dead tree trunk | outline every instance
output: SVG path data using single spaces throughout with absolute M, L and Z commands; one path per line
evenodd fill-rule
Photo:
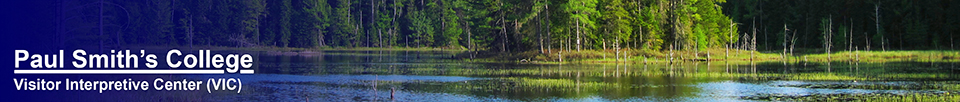
M 787 43 L 788 39 L 787 32 L 789 30 L 786 25 L 787 24 L 784 24 L 783 37 L 783 43 L 782 41 L 783 50 L 781 54 L 782 60 L 784 60 L 784 64 L 786 63 L 787 57 Z
M 870 47 L 869 36 L 865 31 L 864 34 L 864 38 L 866 43 L 865 46 L 865 50 L 867 51 L 871 50 L 869 49 Z
M 577 51 L 580 51 L 581 45 L 581 40 L 580 36 L 581 30 L 580 20 L 575 20 L 576 22 L 576 28 L 577 26 L 576 31 L 577 29 L 576 34 L 576 47 Z M 579 11 L 576 12 L 579 14 Z
M 505 29 L 506 28 L 505 24 L 505 20 L 503 16 L 504 16 L 505 13 L 504 12 L 501 7 L 501 10 L 498 11 L 502 14 L 500 16 L 501 32 L 502 36 L 501 43 L 501 52 L 505 52 L 506 50 L 505 44 L 506 44 L 507 37 Z M 503 4 L 501 3 L 499 3 L 502 8 Z M 500 2 L 499 0 L 498 2 Z
M 547 52 L 544 49 L 544 44 L 543 33 L 542 35 L 543 31 L 543 26 L 542 28 L 543 21 L 541 16 L 537 16 L 537 33 L 539 41 L 540 53 L 543 54 Z
M 828 22 L 829 22 L 825 32 L 823 36 L 824 38 L 824 48 L 827 55 L 828 56 L 826 60 L 827 70 L 829 74 L 830 70 L 831 55 L 830 50 L 831 43 L 832 27 L 832 15 L 828 18 Z
M 730 21 L 730 34 L 728 36 L 728 42 L 726 42 L 730 44 L 726 44 L 726 48 L 725 51 L 726 49 L 725 59 L 728 60 L 729 60 L 729 52 L 731 51 L 729 51 L 735 43 L 732 42 L 733 34 L 734 36 L 733 30 L 733 26 L 734 24 L 732 18 Z
M 828 56 L 827 58 L 828 64 L 831 59 L 831 49 L 830 49 L 832 45 L 832 14 L 830 19 L 828 19 L 829 21 L 829 25 L 827 30 L 828 30 L 827 38 L 826 41 L 827 39 L 826 51 Z
M 383 48 L 384 46 L 382 38 L 382 30 L 381 28 L 383 27 L 377 27 L 378 39 L 378 47 Z M 380 9 L 381 4 L 383 4 L 381 0 L 381 3 L 377 4 L 376 5 L 376 6 L 375 10 L 377 11 L 372 12 L 371 16 L 372 15 L 373 17 L 371 19 L 371 23 L 375 23 L 373 22 L 377 17 L 376 13 L 377 14 L 379 14 L 380 10 L 379 7 Z M 373 0 L 371 0 L 371 6 L 373 6 Z
M 885 44 L 884 37 L 881 32 L 879 21 L 880 18 L 879 13 L 879 4 L 880 3 L 876 4 L 875 9 L 875 17 L 876 15 L 875 23 L 877 31 L 877 34 L 881 36 L 881 47 L 884 52 L 885 50 Z
M 548 39 L 547 40 L 547 51 L 548 53 L 552 53 L 552 46 L 549 45 L 552 45 L 552 39 L 549 38 L 552 37 L 550 29 L 550 23 L 552 22 L 548 22 L 546 23 L 547 25 L 546 30 Z M 545 15 L 548 21 L 549 21 L 549 16 L 550 18 L 549 13 L 550 15 L 549 7 L 549 3 L 548 3 L 544 5 L 545 9 L 545 11 L 546 15 Z
M 755 24 L 756 24 L 754 19 L 754 26 L 752 30 L 753 35 L 751 40 L 752 40 L 750 45 L 751 51 L 750 50 L 751 55 L 750 60 L 753 61 L 755 56 L 756 48 L 756 44 L 757 32 Z

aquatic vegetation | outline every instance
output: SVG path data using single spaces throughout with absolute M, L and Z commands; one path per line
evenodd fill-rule
M 885 62 L 902 61 L 925 62 L 960 62 L 960 51 L 951 51 L 929 50 L 917 50 L 913 51 L 842 51 L 836 52 L 831 55 L 832 61 L 846 61 L 869 62 Z M 801 56 L 806 57 L 808 61 L 826 62 L 827 56 L 828 55 L 820 53 L 821 54 L 811 54 Z
M 614 89 L 621 87 L 611 83 L 598 82 L 586 81 L 575 80 L 563 79 L 546 79 L 526 78 L 502 78 L 508 80 L 512 80 L 518 82 L 518 85 L 528 87 L 552 88 L 575 88 L 585 90 L 597 90 L 605 88 L 609 88 Z
M 727 50 L 722 48 L 709 48 L 702 51 L 672 51 L 632 50 L 622 50 L 622 51 L 608 50 L 557 51 L 542 54 L 538 51 L 530 51 L 506 54 L 498 53 L 491 53 L 484 55 L 488 62 L 515 62 L 515 60 L 526 59 L 543 63 L 558 63 L 560 58 L 564 58 L 562 63 L 667 63 L 681 61 L 722 61 L 745 62 L 755 62 L 786 61 L 791 63 L 804 62 L 814 62 L 818 63 L 833 62 L 900 62 L 904 61 L 917 62 L 960 62 L 960 51 L 928 50 L 886 51 L 844 51 L 832 52 L 828 59 L 827 54 L 820 52 L 803 51 L 784 56 L 782 52 L 778 51 L 765 52 L 731 49 L 727 54 Z
M 822 94 L 800 95 L 772 94 L 760 94 L 748 96 L 743 96 L 739 97 L 740 99 L 755 100 L 782 101 L 872 101 L 885 102 L 892 101 L 896 101 L 929 102 L 927 101 L 946 102 L 960 100 L 960 95 L 944 93 L 937 93 L 927 92 L 925 93 L 909 93 L 903 94 L 881 93 L 874 93 L 852 94 Z

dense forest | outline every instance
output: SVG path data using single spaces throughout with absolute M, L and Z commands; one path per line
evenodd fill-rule
M 824 42 L 830 42 L 834 50 L 858 49 L 863 50 L 927 50 L 956 49 L 958 43 L 954 39 L 960 38 L 960 20 L 953 17 L 960 17 L 960 1 L 952 0 L 758 0 L 732 0 L 723 4 L 725 14 L 730 15 L 736 22 L 741 24 L 741 35 L 752 34 L 755 28 L 759 50 L 775 50 L 783 48 L 783 44 L 796 44 L 796 47 L 809 48 L 824 48 Z M 826 40 L 824 35 L 829 35 Z
M 432 47 L 507 52 L 533 51 L 550 52 L 557 50 L 636 49 L 661 51 L 666 50 L 703 50 L 707 48 L 729 48 L 767 50 L 776 50 L 792 46 L 800 48 L 820 49 L 830 45 L 834 50 L 857 49 L 881 50 L 926 49 L 954 49 L 958 20 L 951 17 L 960 17 L 960 1 L 944 0 L 711 0 L 154 0 L 138 1 L 116 0 L 59 0 L 47 1 L 50 6 L 41 6 L 49 17 L 50 33 L 57 38 L 48 40 L 58 42 L 56 46 L 87 46 L 94 44 L 103 47 L 113 47 L 147 45 L 172 46 L 285 47 L 312 48 L 337 47 Z

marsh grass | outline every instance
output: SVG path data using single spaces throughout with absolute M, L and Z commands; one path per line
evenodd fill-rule
M 591 81 L 585 81 L 565 79 L 557 79 L 535 78 L 503 78 L 503 79 L 516 81 L 518 85 L 526 87 L 530 87 L 551 88 L 577 88 L 583 90 L 599 90 L 609 88 L 615 89 L 621 87 L 614 83 L 595 82 Z
M 953 51 L 931 50 L 923 50 L 921 51 L 841 51 L 834 53 L 830 56 L 833 59 L 829 61 L 857 61 L 858 58 L 860 62 L 886 62 L 903 61 L 926 62 L 956 62 L 960 61 L 960 51 Z M 827 61 L 827 55 L 822 53 L 818 54 L 809 54 L 805 55 L 808 59 L 812 61 L 823 62 Z
M 673 51 L 673 61 L 725 61 L 748 62 L 781 61 L 787 61 L 792 63 L 799 62 L 889 62 L 911 61 L 916 62 L 960 62 L 960 51 L 942 50 L 918 50 L 896 51 L 839 51 L 831 53 L 828 60 L 827 54 L 819 52 L 803 50 L 784 56 L 782 51 L 766 51 L 762 52 L 745 50 L 730 49 L 728 54 L 726 49 L 720 48 L 709 48 L 702 51 Z M 583 50 L 579 51 L 551 50 L 554 52 L 544 53 L 540 53 L 540 51 L 529 51 L 503 54 L 505 53 L 490 52 L 481 57 L 496 61 L 511 62 L 526 59 L 543 63 L 559 62 L 561 56 L 564 63 L 666 63 L 670 62 L 670 51 L 638 50 L 634 49 L 617 51 L 613 50 Z

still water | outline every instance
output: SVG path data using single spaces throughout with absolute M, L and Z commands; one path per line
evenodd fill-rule
M 640 63 L 618 64 L 586 64 L 477 63 L 464 61 L 455 57 L 456 53 L 448 52 L 386 51 L 328 51 L 312 53 L 300 53 L 259 52 L 255 75 L 234 75 L 225 77 L 237 77 L 245 81 L 244 92 L 239 95 L 226 95 L 214 99 L 228 99 L 220 101 L 764 101 L 779 98 L 824 95 L 857 95 L 868 94 L 901 95 L 922 93 L 927 94 L 941 94 L 956 93 L 960 70 L 957 63 L 925 63 L 904 61 L 900 62 L 868 63 L 833 62 L 828 66 L 824 63 L 791 62 L 786 64 L 779 62 L 741 62 L 733 63 L 720 61 L 708 62 L 688 62 L 680 64 L 644 64 Z

